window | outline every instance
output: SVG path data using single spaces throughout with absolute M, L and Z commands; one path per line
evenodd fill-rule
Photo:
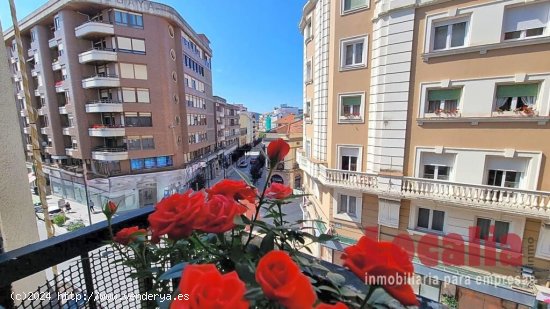
M 429 179 L 448 180 L 449 180 L 450 169 L 451 168 L 447 166 L 429 165 L 424 165 L 424 171 L 423 178 Z
M 150 103 L 149 90 L 150 89 L 142 88 L 122 88 L 122 94 L 123 102 L 128 103 Z
M 143 18 L 141 14 L 135 13 L 126 12 L 126 11 L 115 10 L 114 13 L 115 24 L 131 27 L 138 28 L 143 28 Z
M 61 26 L 60 19 L 60 17 L 59 16 L 55 16 L 54 19 L 54 27 L 55 31 L 59 30 Z
M 121 78 L 136 79 L 147 80 L 147 66 L 145 65 L 138 64 L 120 63 L 120 72 Z
M 117 43 L 118 51 L 125 52 L 140 54 L 145 54 L 146 50 L 145 49 L 145 40 L 141 39 L 128 38 L 124 37 L 117 37 Z
M 442 112 L 454 114 L 458 111 L 458 106 L 461 95 L 461 89 L 441 89 L 439 90 L 428 90 L 428 96 L 427 113 L 434 113 L 438 114 Z
M 155 148 L 154 144 L 154 140 L 153 136 L 143 136 L 141 137 L 142 149 L 146 150 L 147 149 L 153 149 Z
M 141 150 L 141 140 L 139 136 L 128 136 L 127 138 L 128 150 Z
M 308 83 L 312 81 L 313 77 L 312 68 L 312 64 L 310 59 L 306 64 L 306 83 Z
M 527 109 L 534 109 L 539 88 L 538 84 L 517 84 L 515 85 L 498 85 L 496 93 L 496 111 L 502 112 L 503 111 L 524 111 Z
M 434 210 L 426 208 L 418 208 L 417 228 L 429 230 L 439 232 L 443 232 L 443 229 L 445 213 L 444 211 Z
M 343 0 L 342 2 L 343 10 L 341 11 L 346 12 L 362 8 L 368 6 L 368 0 Z
M 501 221 L 484 218 L 477 218 L 476 227 L 476 236 L 478 240 L 489 241 L 494 242 L 498 244 L 505 244 L 507 239 L 507 235 L 510 227 L 510 223 Z M 491 235 L 491 226 L 492 222 L 494 225 L 493 235 Z
M 190 57 L 186 55 L 184 55 L 184 62 L 186 67 L 192 70 L 202 76 L 204 76 L 204 67 L 199 64 Z
M 358 160 L 360 152 L 360 148 L 344 147 L 339 147 L 340 159 L 340 168 L 341 170 L 350 171 L 358 171 Z
M 353 217 L 357 216 L 357 199 L 355 196 L 351 196 L 342 194 L 340 194 L 340 198 L 339 200 L 337 213 L 340 214 L 347 214 Z
M 152 114 L 147 112 L 125 112 L 124 114 L 124 118 L 125 126 L 132 127 L 151 127 L 152 125 Z
M 366 37 L 342 41 L 341 54 L 341 65 L 343 68 L 350 67 L 363 66 L 365 65 L 366 51 Z
M 504 40 L 523 39 L 540 36 L 544 34 L 548 23 L 548 13 L 550 9 L 550 3 L 546 2 L 509 8 L 505 10 L 504 17 L 504 24 L 503 28 L 504 36 Z
M 444 24 L 435 24 L 432 34 L 433 34 L 433 50 L 441 50 L 465 46 L 466 42 L 466 37 L 467 33 L 468 21 L 455 21 L 447 22 Z
M 312 112 L 311 109 L 311 102 L 309 101 L 307 101 L 306 104 L 305 116 L 306 118 L 310 118 L 312 117 L 311 112 Z
M 304 32 L 304 35 L 306 42 L 310 40 L 311 39 L 313 34 L 312 31 L 312 21 L 310 17 L 307 21 Z
M 502 187 L 511 188 L 519 188 L 522 173 L 515 171 L 497 170 L 490 169 L 488 172 L 487 185 Z
M 353 94 L 349 95 L 340 95 L 340 113 L 339 118 L 340 122 L 345 122 L 362 121 L 362 116 L 363 94 Z

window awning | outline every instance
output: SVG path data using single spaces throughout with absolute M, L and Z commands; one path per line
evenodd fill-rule
M 361 105 L 361 96 L 345 96 L 347 97 L 342 97 L 342 104 L 345 105 Z
M 443 89 L 439 90 L 429 90 L 428 95 L 428 100 L 431 101 L 454 100 L 459 100 L 460 98 L 461 93 L 461 89 Z
M 502 98 L 514 97 L 537 96 L 538 90 L 538 84 L 518 84 L 516 85 L 501 85 L 497 87 L 497 97 Z

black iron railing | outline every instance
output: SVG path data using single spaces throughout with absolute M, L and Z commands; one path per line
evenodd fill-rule
M 129 277 L 131 269 L 116 262 L 118 258 L 113 250 L 105 243 L 109 238 L 109 234 L 106 220 L 84 228 L 5 253 L 0 255 L 0 305 L 6 308 L 115 308 L 143 308 L 139 300 L 128 297 L 128 295 L 137 295 L 139 291 L 137 280 Z M 11 290 L 11 284 L 16 281 L 44 271 L 55 265 L 68 262 L 68 266 L 60 267 L 60 273 L 37 288 L 34 292 L 26 291 L 26 296 Z M 113 229 L 116 231 L 125 227 L 134 226 L 146 227 L 147 223 L 147 217 L 153 211 L 153 207 L 148 207 L 123 214 L 113 219 Z
M 156 302 L 146 301 L 135 296 L 143 295 L 150 283 L 140 282 L 130 276 L 132 269 L 119 263 L 120 256 L 105 242 L 109 239 L 108 222 L 104 221 L 81 229 L 11 251 L 0 254 L 0 305 L 7 309 L 16 308 L 65 308 L 69 309 L 88 308 L 92 309 L 107 308 L 156 308 Z M 153 206 L 127 212 L 114 218 L 112 224 L 115 232 L 125 227 L 135 226 L 146 227 L 148 215 L 153 212 Z M 24 292 L 12 290 L 11 286 L 13 282 L 44 271 L 57 264 L 60 272 L 35 289 Z M 366 288 L 360 280 L 350 272 L 339 266 L 322 261 L 314 261 L 321 264 L 333 272 L 341 274 L 345 280 L 345 284 L 353 290 L 364 293 Z M 320 273 L 317 275 L 320 281 L 326 274 Z M 21 298 L 14 302 L 13 298 Z

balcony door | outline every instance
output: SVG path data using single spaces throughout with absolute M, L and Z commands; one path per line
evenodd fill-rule
M 520 184 L 521 176 L 522 173 L 515 171 L 500 170 L 496 170 L 490 169 L 488 172 L 487 185 L 502 187 L 509 188 L 519 188 Z

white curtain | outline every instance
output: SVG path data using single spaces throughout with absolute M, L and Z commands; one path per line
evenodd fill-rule
M 526 105 L 530 107 L 534 107 L 533 106 L 535 102 L 535 97 L 533 96 L 523 96 L 525 97 L 521 97 L 522 102 Z

